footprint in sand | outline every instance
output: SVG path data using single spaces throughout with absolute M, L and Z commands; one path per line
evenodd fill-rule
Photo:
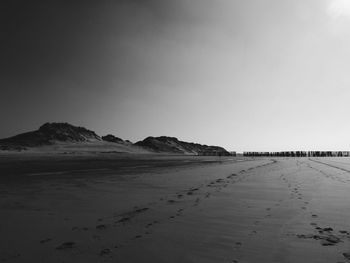
M 101 250 L 99 254 L 101 256 L 106 256 L 111 254 L 112 252 L 109 248 L 105 248 Z
M 62 250 L 71 249 L 75 247 L 76 245 L 76 243 L 71 241 L 67 242 L 65 242 L 55 248 L 58 250 Z
M 46 243 L 52 240 L 52 238 L 47 238 L 40 241 L 41 244 Z
M 350 253 L 348 252 L 344 253 L 341 254 L 347 259 L 350 260 Z
M 234 247 L 235 249 L 239 249 L 242 245 L 242 243 L 240 242 L 236 242 Z
M 193 192 L 195 191 L 198 191 L 199 189 L 197 186 L 196 188 L 192 188 L 188 190 Z
M 175 216 L 178 217 L 182 215 L 182 210 L 184 209 L 180 209 L 176 212 Z
M 97 224 L 96 229 L 101 230 L 103 230 L 107 228 L 107 226 L 103 224 L 99 225 L 98 226 Z
M 147 224 L 145 227 L 148 228 L 154 225 L 154 224 L 158 224 L 160 222 L 156 220 L 155 220 L 152 222 Z
M 257 231 L 256 230 L 252 230 L 249 234 L 249 236 L 256 235 L 257 233 Z
M 125 223 L 129 221 L 130 221 L 131 218 L 129 217 L 124 217 L 122 218 L 115 223 Z
M 232 173 L 234 174 L 232 174 L 226 177 L 230 179 L 238 175 L 236 174 Z
M 196 198 L 194 206 L 197 206 L 199 204 L 200 200 L 200 198 Z

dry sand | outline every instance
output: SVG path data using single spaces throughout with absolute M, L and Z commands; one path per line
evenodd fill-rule
M 350 262 L 346 257 L 350 251 L 350 158 L 323 158 L 310 160 L 306 158 L 272 159 L 266 158 L 256 159 L 204 157 L 139 156 L 131 155 L 122 156 L 109 154 L 84 156 L 36 156 L 16 155 L 0 157 L 0 262 L 308 262 Z

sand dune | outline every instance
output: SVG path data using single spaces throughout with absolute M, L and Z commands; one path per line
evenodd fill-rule
M 0 155 L 25 151 L 28 153 L 60 153 L 65 154 L 108 153 L 122 153 L 153 154 L 157 153 L 177 155 L 183 154 L 188 155 L 200 155 L 213 156 L 218 155 L 229 156 L 231 154 L 223 148 L 218 146 L 211 146 L 181 141 L 174 137 L 161 136 L 159 137 L 148 137 L 141 141 L 133 143 L 128 140 L 124 140 L 111 134 L 101 137 L 91 130 L 81 127 L 72 125 L 68 123 L 57 123 L 46 123 L 40 126 L 38 130 L 28 132 L 16 135 L 8 138 L 0 139 Z
M 0 231 L 0 260 L 4 262 L 347 262 L 349 257 L 350 225 L 348 221 L 350 214 L 348 202 L 350 195 L 349 159 L 308 159 L 304 158 L 276 159 L 255 159 L 204 157 L 129 157 L 110 159 L 84 156 L 75 161 L 73 157 L 46 157 L 47 168 L 43 169 L 37 159 L 28 157 L 22 164 L 24 169 L 13 169 L 16 158 L 12 157 L 0 161 L 2 173 L 0 188 Z

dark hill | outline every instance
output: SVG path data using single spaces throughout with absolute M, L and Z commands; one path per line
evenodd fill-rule
M 98 136 L 95 132 L 82 127 L 78 127 L 67 123 L 46 123 L 37 130 L 20 134 L 6 139 L 0 139 L 0 150 L 23 150 L 29 147 L 36 147 L 53 145 L 56 150 L 58 146 L 69 151 L 100 151 L 106 148 L 108 151 L 125 152 L 160 153 L 177 154 L 200 155 L 230 155 L 223 147 L 202 145 L 197 143 L 192 143 L 181 141 L 174 137 L 160 136 L 162 137 L 149 137 L 134 144 L 127 140 L 122 139 L 110 134 L 102 137 Z M 85 142 L 95 142 L 93 143 L 85 144 Z
M 142 141 L 135 143 L 135 145 L 140 146 L 146 148 L 155 152 L 164 153 L 186 154 L 203 155 L 231 155 L 224 148 L 217 146 L 211 146 L 203 145 L 196 143 L 192 143 L 181 141 L 174 137 L 160 136 L 162 137 L 148 137 Z
M 66 123 L 46 123 L 37 130 L 21 134 L 8 138 L 4 139 L 0 139 L 0 149 L 23 149 L 27 147 L 34 147 L 53 144 L 59 142 L 67 142 L 65 143 L 74 142 L 82 142 L 97 141 L 101 141 L 101 138 L 94 132 L 85 128 L 81 127 L 74 126 L 70 124 Z
M 102 136 L 102 140 L 115 143 L 124 143 L 124 140 L 120 138 L 110 134 L 109 134 L 105 136 Z

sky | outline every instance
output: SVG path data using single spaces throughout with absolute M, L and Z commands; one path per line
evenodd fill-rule
M 233 151 L 334 150 L 350 150 L 350 48 L 350 0 L 171 0 L 21 1 L 12 0 L 0 2 L 0 138 L 36 129 L 45 122 L 66 122 L 91 129 L 102 135 L 109 133 L 135 142 L 149 136 L 173 136 L 182 140 L 221 146 Z

